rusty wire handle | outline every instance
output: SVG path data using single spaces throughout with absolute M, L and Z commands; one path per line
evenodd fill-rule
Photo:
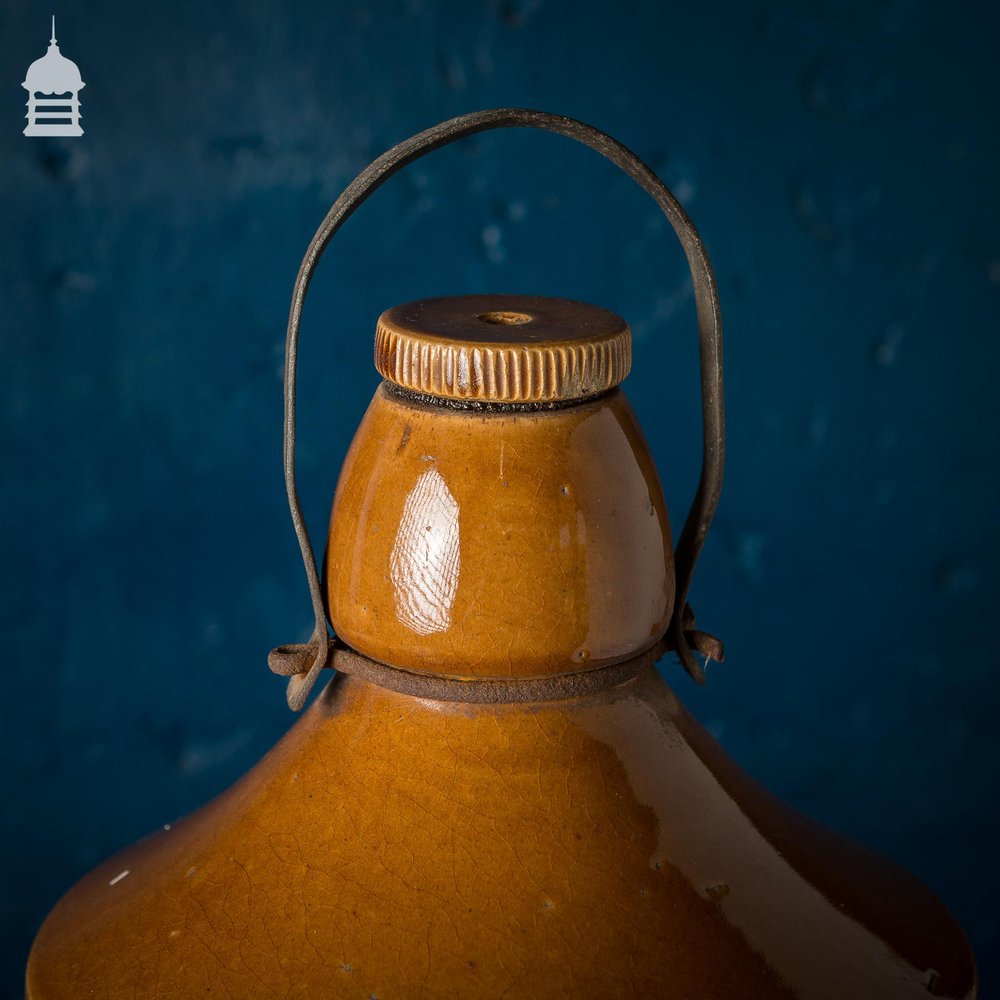
M 291 516 L 303 558 L 315 620 L 314 632 L 308 643 L 277 647 L 268 657 L 272 671 L 290 677 L 287 700 L 293 711 L 301 708 L 330 655 L 331 640 L 316 561 L 302 512 L 295 481 L 297 348 L 301 316 L 305 297 L 319 258 L 338 229 L 386 180 L 419 157 L 468 136 L 493 129 L 517 127 L 535 128 L 566 136 L 594 149 L 630 176 L 659 206 L 671 224 L 686 254 L 693 282 L 699 335 L 702 391 L 703 463 L 698 489 L 679 539 L 676 552 L 677 582 L 674 609 L 667 636 L 686 670 L 699 681 L 705 678 L 689 642 L 693 623 L 687 604 L 692 576 L 720 497 L 724 457 L 724 423 L 721 318 L 716 280 L 703 242 L 681 205 L 657 175 L 633 152 L 600 130 L 569 118 L 529 109 L 497 109 L 471 113 L 445 121 L 404 141 L 382 154 L 355 178 L 330 209 L 308 247 L 295 281 L 287 329 L 284 388 L 284 475 Z

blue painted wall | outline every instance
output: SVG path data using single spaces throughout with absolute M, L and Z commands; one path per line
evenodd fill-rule
M 206 800 L 254 762 L 290 723 L 280 683 L 266 672 L 266 650 L 308 629 L 308 606 L 280 482 L 280 362 L 289 291 L 303 249 L 333 197 L 375 154 L 414 131 L 461 111 L 504 104 L 540 106 L 594 122 L 636 148 L 672 185 L 699 225 L 718 267 L 727 325 L 730 466 L 723 504 L 693 595 L 700 623 L 727 639 L 729 659 L 700 691 L 669 664 L 664 672 L 731 754 L 785 799 L 912 867 L 960 916 L 983 962 L 986 991 L 997 986 L 998 711 L 997 622 L 1000 257 L 997 6 L 862 0 L 822 4 L 593 2 L 391 3 L 65 3 L 56 9 L 62 51 L 82 67 L 85 137 L 61 142 L 22 138 L 23 71 L 46 47 L 49 7 L 10 0 L 0 6 L 0 445 L 3 455 L 0 618 L 3 622 L 0 996 L 19 997 L 26 948 L 42 916 L 70 882 L 111 851 Z M 301 467 L 310 518 L 323 522 L 341 458 L 377 380 L 370 361 L 374 317 L 386 306 L 424 295 L 508 289 L 583 298 L 620 311 L 636 329 L 636 369 L 628 383 L 680 523 L 695 482 L 698 448 L 696 355 L 691 296 L 682 255 L 649 202 L 593 154 L 556 137 L 508 132 L 469 141 L 412 167 L 357 214 L 320 268 L 304 321 Z

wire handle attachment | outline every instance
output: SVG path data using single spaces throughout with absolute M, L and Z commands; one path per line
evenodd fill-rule
M 414 160 L 465 137 L 494 129 L 520 127 L 539 129 L 571 138 L 593 149 L 624 171 L 656 202 L 672 226 L 687 257 L 693 283 L 700 347 L 703 441 L 702 471 L 695 497 L 678 541 L 675 559 L 677 582 L 673 614 L 666 635 L 666 648 L 674 648 L 685 670 L 701 683 L 705 677 L 693 648 L 714 659 L 722 659 L 721 643 L 696 629 L 687 600 L 695 567 L 718 504 L 725 456 L 721 316 L 716 279 L 702 240 L 681 205 L 659 177 L 635 153 L 600 130 L 574 119 L 530 109 L 493 109 L 458 116 L 415 135 L 384 152 L 356 177 L 331 207 L 309 245 L 294 284 L 286 337 L 284 380 L 284 476 L 291 517 L 302 555 L 315 621 L 314 631 L 308 643 L 282 646 L 272 650 L 267 661 L 273 672 L 289 677 L 287 700 L 293 712 L 302 708 L 321 671 L 331 659 L 332 643 L 317 565 L 299 500 L 295 475 L 296 433 L 296 387 L 299 331 L 304 301 L 317 263 L 336 231 L 383 183 Z

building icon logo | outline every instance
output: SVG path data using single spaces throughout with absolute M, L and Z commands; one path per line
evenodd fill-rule
M 83 130 L 80 124 L 80 105 L 78 93 L 85 85 L 76 64 L 61 54 L 55 37 L 55 16 L 52 20 L 52 34 L 47 53 L 29 66 L 22 87 L 28 91 L 27 112 L 26 116 L 28 124 L 22 133 L 27 136 L 83 136 Z

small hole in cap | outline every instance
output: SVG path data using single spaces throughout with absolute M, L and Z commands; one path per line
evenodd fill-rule
M 480 314 L 477 318 L 483 322 L 498 325 L 522 325 L 531 321 L 532 317 L 530 315 L 520 312 L 499 310 L 501 311 L 491 311 Z

